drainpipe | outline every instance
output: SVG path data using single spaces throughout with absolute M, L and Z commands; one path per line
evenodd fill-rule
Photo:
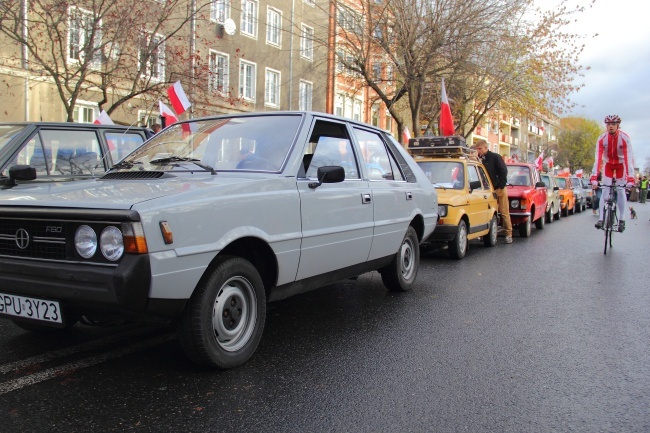
M 29 75 L 27 71 L 28 67 L 28 51 L 26 43 L 23 43 L 21 49 L 21 67 L 25 70 L 24 87 L 24 117 L 25 121 L 29 121 Z M 21 0 L 21 25 L 22 29 L 21 34 L 22 38 L 26 41 L 28 34 L 27 19 L 28 9 L 27 0 Z
M 191 103 L 193 101 L 195 82 L 195 73 L 196 61 L 195 57 L 196 37 L 196 0 L 191 0 L 190 9 L 191 7 L 190 34 L 190 45 L 189 49 L 190 55 L 190 80 L 189 99 Z M 190 113 L 189 117 L 193 119 L 194 107 L 193 102 L 190 108 Z
M 290 31 L 290 39 L 289 62 L 289 106 L 289 110 L 292 110 L 292 104 L 293 98 L 292 100 L 293 90 L 293 53 L 294 35 L 295 31 Z M 294 22 L 295 8 L 295 0 L 292 0 L 291 13 L 291 26 Z

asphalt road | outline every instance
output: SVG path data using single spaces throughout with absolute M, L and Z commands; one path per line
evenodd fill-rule
M 106 431 L 211 432 L 650 432 L 650 254 L 650 204 L 634 204 L 639 220 L 629 220 L 624 234 L 615 234 L 613 251 L 603 256 L 603 233 L 596 231 L 591 210 L 565 218 L 524 239 L 515 236 L 513 244 L 486 248 L 474 241 L 466 259 L 453 262 L 441 251 L 423 257 L 415 289 L 405 294 L 389 294 L 376 272 L 270 305 L 263 342 L 251 361 L 237 369 L 219 373 L 198 368 L 185 359 L 171 329 L 136 326 L 93 328 L 77 325 L 67 335 L 41 336 L 22 331 L 7 321 L 0 321 L 0 432 L 102 432 Z

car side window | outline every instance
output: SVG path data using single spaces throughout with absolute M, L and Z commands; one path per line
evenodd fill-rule
M 125 133 L 113 131 L 107 131 L 105 134 L 105 138 L 113 164 L 119 161 L 141 145 L 144 141 L 143 136 L 137 133 Z M 104 169 L 106 169 L 107 164 L 104 162 Z
M 315 125 L 310 138 L 308 146 L 303 157 L 303 165 L 306 178 L 316 178 L 318 168 L 324 166 L 340 166 L 344 168 L 345 172 L 345 179 L 360 179 L 359 171 L 356 157 L 345 126 L 342 124 L 318 120 Z
M 467 168 L 469 182 L 473 182 L 477 181 L 481 182 L 477 170 L 476 166 L 470 165 L 468 165 Z
M 481 181 L 483 189 L 485 189 L 489 190 L 490 188 L 490 184 L 486 173 L 484 168 L 481 166 L 477 166 L 477 167 Z
M 52 166 L 52 151 L 51 147 L 45 147 L 43 142 L 38 134 L 36 134 L 21 148 L 14 160 L 7 168 L 7 169 L 14 165 L 30 165 L 36 169 L 37 176 L 47 176 Z
M 397 162 L 386 146 L 384 142 L 379 134 L 354 127 L 354 133 L 361 148 L 362 158 L 365 164 L 369 180 L 398 180 L 403 181 L 404 177 Z
M 46 130 L 42 130 L 40 133 L 43 143 L 43 148 L 50 151 L 48 157 L 51 158 L 51 164 L 50 175 L 74 175 L 91 174 L 96 171 L 96 167 L 101 161 L 102 153 L 96 133 L 92 131 Z

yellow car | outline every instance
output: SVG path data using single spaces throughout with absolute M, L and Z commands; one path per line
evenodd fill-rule
M 497 239 L 497 198 L 485 168 L 478 158 L 476 152 L 468 148 L 463 137 L 451 136 L 449 137 L 419 137 L 409 140 L 408 150 L 436 188 L 438 195 L 440 219 L 436 228 L 424 243 L 447 243 L 450 257 L 457 259 L 463 258 L 468 250 L 470 239 L 482 238 L 486 246 L 495 246 Z

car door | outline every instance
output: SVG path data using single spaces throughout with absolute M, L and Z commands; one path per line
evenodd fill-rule
M 469 202 L 470 226 L 468 229 L 470 233 L 488 229 L 488 212 L 489 206 L 488 201 L 490 196 L 490 192 L 483 184 L 478 171 L 478 167 L 474 164 L 467 164 L 467 178 L 470 183 L 478 181 L 481 187 L 472 190 L 468 195 Z
M 360 179 L 359 158 L 353 146 L 345 123 L 331 120 L 317 119 L 313 125 L 308 144 L 303 157 L 303 173 L 298 175 L 298 187 L 301 203 L 302 238 L 300 260 L 296 279 L 303 279 L 362 263 L 367 260 L 372 243 L 374 226 L 372 194 L 367 180 Z M 313 186 L 318 182 L 316 177 L 318 166 L 343 166 L 346 173 L 345 181 L 337 183 L 323 183 L 318 186 Z

